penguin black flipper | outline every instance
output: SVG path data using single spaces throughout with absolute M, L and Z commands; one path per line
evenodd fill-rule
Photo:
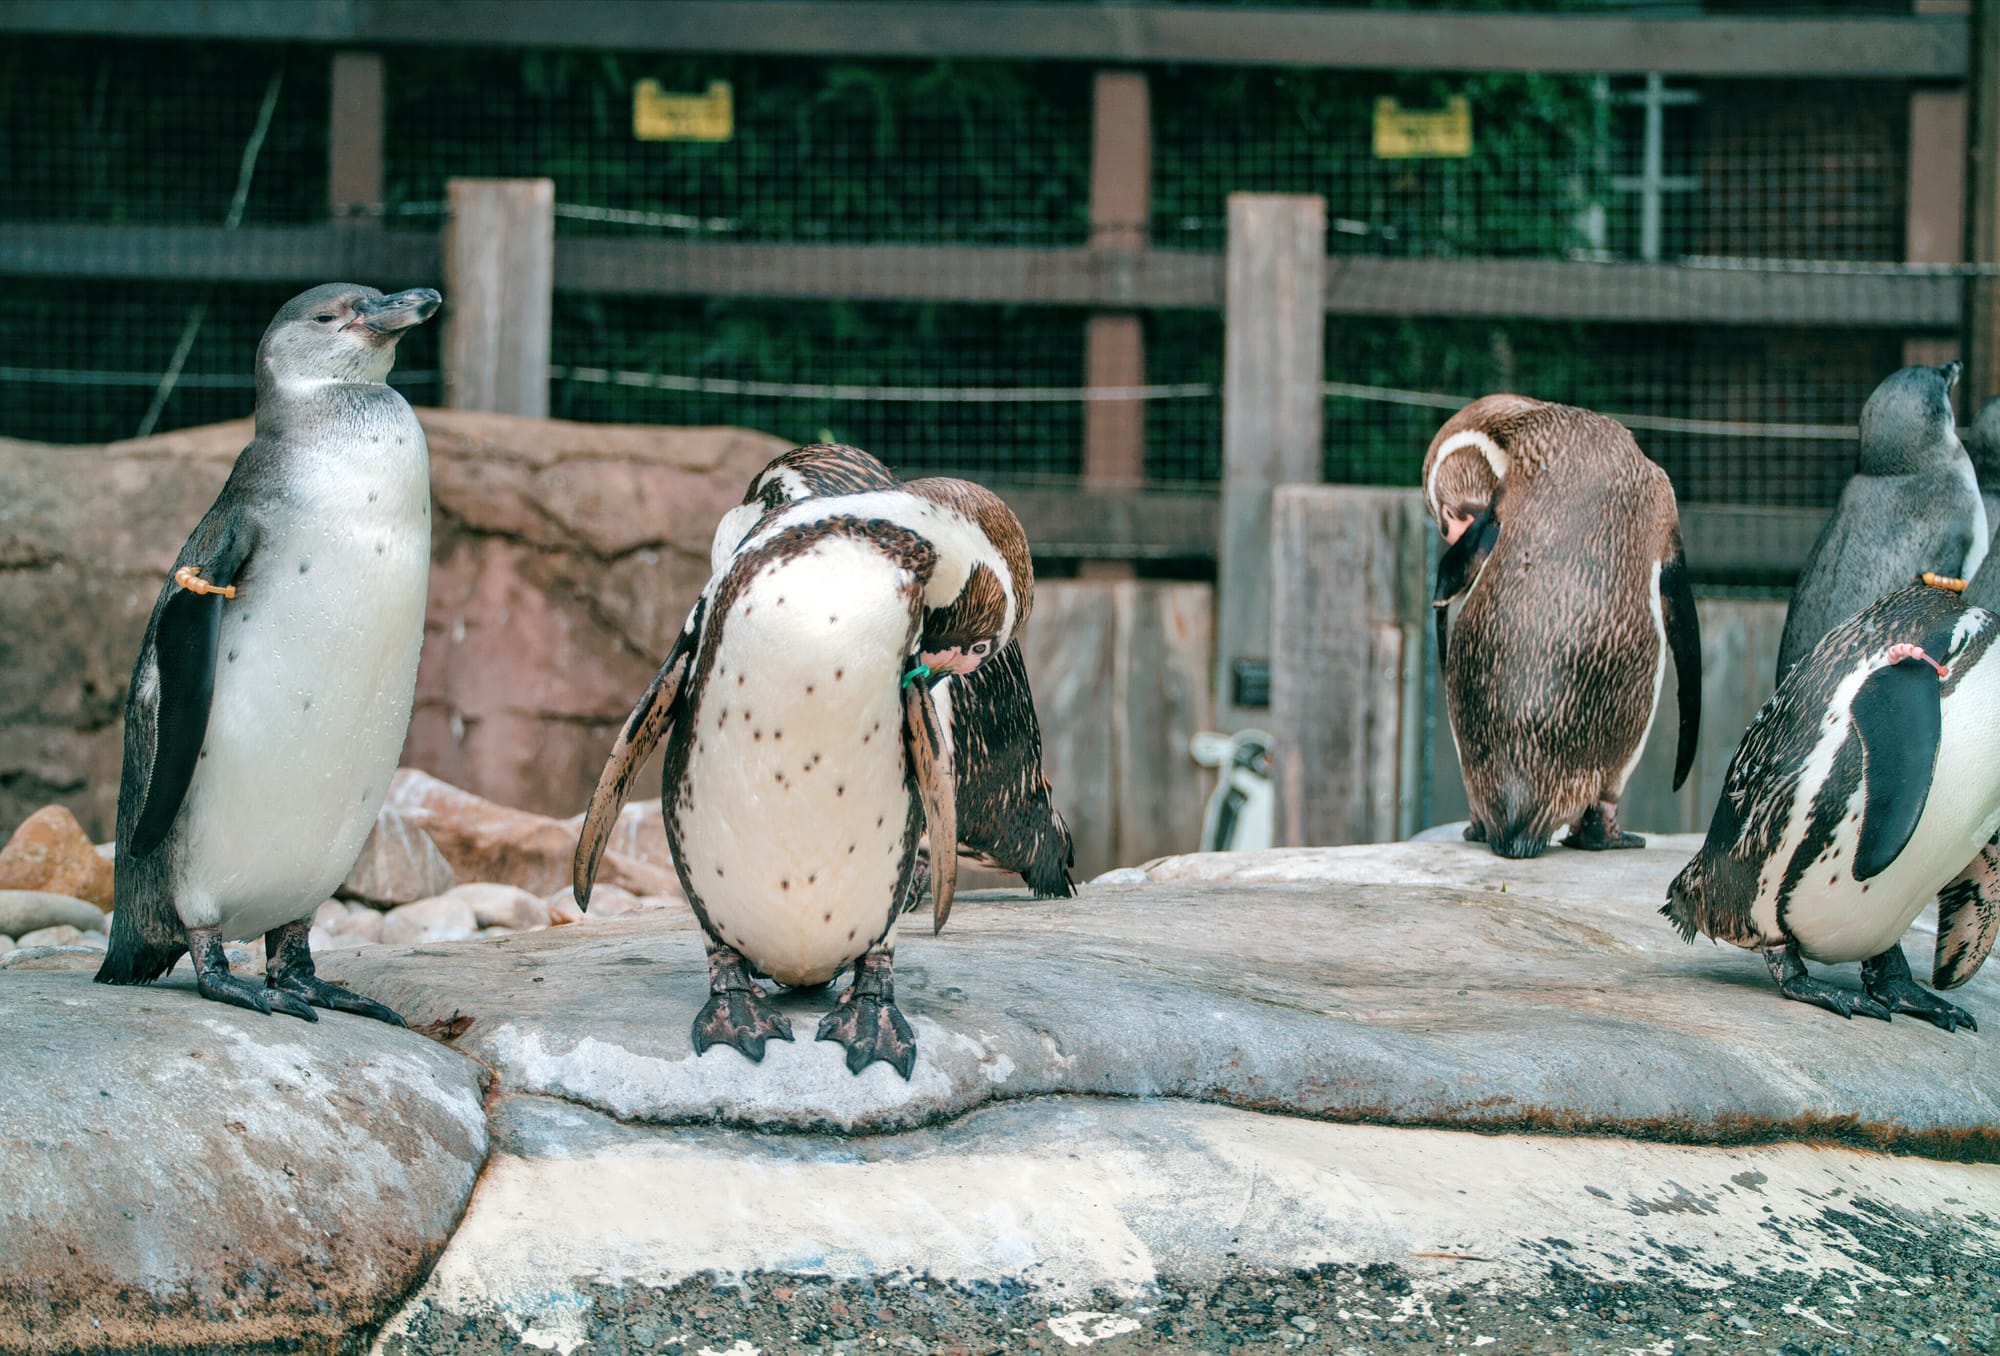
M 931 851 L 931 870 L 934 899 L 934 935 L 941 930 L 950 913 L 956 884 L 958 828 L 951 742 L 943 730 L 928 685 L 909 681 L 903 689 L 904 725 L 903 737 L 911 775 L 923 807 Z
M 631 785 L 674 722 L 688 667 L 694 656 L 707 604 L 706 594 L 695 605 L 656 677 L 635 705 L 610 752 L 591 799 L 573 859 L 572 889 L 579 908 L 586 909 L 599 865 Z
M 948 729 L 952 748 L 960 848 L 979 861 L 1020 875 L 1037 898 L 1073 897 L 1074 845 L 1066 822 L 1051 804 L 1050 787 L 1043 773 L 1041 733 L 1019 644 L 1011 641 L 971 673 L 948 677 L 939 713 Z
M 1701 715 L 1701 652 L 1699 620 L 1681 541 L 1675 533 L 1671 557 L 1663 563 L 1659 583 L 1663 625 L 1674 659 L 1678 694 L 1679 729 L 1673 789 L 1679 791 L 1689 775 L 1696 755 Z
M 1888 868 L 1906 847 L 1926 806 L 1941 736 L 1942 714 L 1941 683 L 1935 670 L 1921 659 L 1909 658 L 1879 668 L 1863 682 L 1851 705 L 1852 717 L 1863 746 L 1865 801 L 1862 826 L 1853 868 L 1855 879 L 1867 881 Z
M 170 589 L 141 655 L 150 654 L 157 674 L 157 692 L 151 711 L 154 736 L 151 767 L 129 849 L 134 857 L 150 856 L 164 841 L 184 801 L 206 737 L 223 617 L 224 597 L 218 592 L 197 593 L 176 583 Z M 193 567 L 204 581 L 218 588 L 233 585 L 249 559 L 256 535 L 252 522 L 240 506 L 219 517 L 214 527 L 204 522 L 181 553 L 176 567 Z
M 1932 986 L 1946 991 L 1964 984 L 1980 969 L 2000 934 L 2000 836 L 1984 846 L 1966 870 L 1939 891 L 1937 934 Z
M 1447 653 L 1449 604 L 1475 583 L 1480 571 L 1499 539 L 1500 529 L 1496 514 L 1502 491 L 1496 490 L 1492 500 L 1439 559 L 1432 598 L 1436 619 L 1438 663 L 1442 670 Z

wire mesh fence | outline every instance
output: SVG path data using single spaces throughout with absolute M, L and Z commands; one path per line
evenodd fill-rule
M 1162 251 L 1220 252 L 1229 193 L 1247 190 L 1312 193 L 1327 199 L 1334 313 L 1327 326 L 1325 474 L 1332 480 L 1411 484 L 1430 434 L 1457 400 L 1506 388 L 1623 414 L 1690 502 L 1829 504 L 1851 464 L 1851 425 L 1870 388 L 1914 351 L 1942 357 L 1958 338 L 1956 296 L 1978 270 L 1908 266 L 1912 86 L 1904 80 L 1776 81 L 1558 75 L 1328 72 L 1180 66 L 1151 69 L 1151 219 L 1129 233 Z M 1074 249 L 1091 241 L 1092 71 L 1067 63 L 825 60 L 415 49 L 384 52 L 383 212 L 393 230 L 438 232 L 450 177 L 543 175 L 556 181 L 558 236 L 771 245 L 922 244 Z M 550 412 L 589 421 L 746 424 L 801 441 L 829 436 L 871 447 L 901 469 L 1065 484 L 1084 474 L 1091 400 L 1140 403 L 1147 485 L 1213 487 L 1221 472 L 1223 318 L 1216 308 L 1144 310 L 1140 380 L 1087 390 L 1086 312 L 1074 305 L 631 296 L 569 291 L 556 297 Z M 0 220 L 23 223 L 301 225 L 327 220 L 329 64 L 321 49 L 35 39 L 0 50 Z M 293 286 L 12 278 L 0 292 L 0 435 L 90 443 L 247 414 L 255 337 Z M 1738 296 L 1799 296 L 1840 278 L 1847 311 L 1830 324 L 1647 322 L 1571 305 L 1576 273 L 1535 272 L 1537 263 L 1663 265 L 1629 275 L 1633 314 L 1682 314 Z M 1396 158 L 1375 144 L 1378 109 L 1450 110 L 1461 99 L 1470 124 L 1465 155 Z M 661 140 L 636 135 L 642 105 L 671 95 L 729 104 L 726 138 Z M 419 403 L 442 400 L 436 336 L 426 329 L 406 343 L 396 380 Z M 1482 260 L 1529 265 L 1512 273 L 1454 269 Z M 837 263 L 816 291 L 838 298 Z M 1417 272 L 1369 272 L 1399 260 Z

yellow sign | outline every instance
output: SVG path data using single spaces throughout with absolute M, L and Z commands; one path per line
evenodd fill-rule
M 1377 159 L 1467 158 L 1472 152 L 1472 125 L 1468 99 L 1462 96 L 1450 97 L 1442 110 L 1403 110 L 1393 97 L 1381 97 L 1376 100 L 1373 129 L 1373 154 Z
M 733 92 L 729 81 L 711 81 L 703 94 L 673 94 L 665 92 L 657 80 L 647 79 L 638 82 L 633 93 L 633 132 L 636 139 L 650 141 L 728 142 L 733 137 Z

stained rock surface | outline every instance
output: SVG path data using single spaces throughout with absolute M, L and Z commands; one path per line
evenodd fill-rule
M 896 951 L 896 995 L 919 1040 L 915 1074 L 907 1083 L 883 1065 L 850 1076 L 839 1046 L 811 1039 L 832 991 L 783 997 L 798 1039 L 772 1043 L 759 1066 L 722 1047 L 694 1057 L 688 1024 L 707 996 L 704 956 L 689 914 L 677 907 L 596 925 L 402 953 L 386 948 L 330 954 L 321 968 L 420 1020 L 471 1017 L 459 1046 L 493 1065 L 509 1090 L 553 1095 L 626 1120 L 862 1131 L 904 1130 L 998 1100 L 1057 1093 L 1186 1097 L 1321 1118 L 1496 1129 L 1599 1131 L 1673 1140 L 1818 1139 L 2000 1160 L 2000 980 L 1991 969 L 1954 994 L 1989 1030 L 1948 1034 L 1915 1020 L 1852 1021 L 1778 997 L 1759 957 L 1732 947 L 1683 943 L 1656 909 L 1695 840 L 1656 836 L 1647 850 L 1505 862 L 1473 844 L 1421 843 L 1163 860 L 1134 883 L 1089 886 L 1072 902 L 984 892 L 964 897 L 942 937 L 906 927 Z M 1906 944 L 1914 970 L 1928 974 L 1931 939 L 1920 924 Z M 1853 966 L 1823 968 L 1834 982 L 1857 983 Z
M 113 864 L 98 854 L 93 843 L 67 806 L 51 805 L 40 808 L 21 822 L 0 852 L 0 890 L 32 890 L 80 898 L 107 910 L 113 903 Z
M 426 1273 L 460 1218 L 489 1147 L 480 1070 L 473 1062 L 417 1034 L 330 1012 L 313 1025 L 202 1001 L 181 973 L 153 988 L 113 988 L 91 984 L 88 973 L 20 970 L 0 974 L 0 1030 L 6 1033 L 5 1093 L 0 1105 L 0 1351 L 345 1351 L 385 1318 Z

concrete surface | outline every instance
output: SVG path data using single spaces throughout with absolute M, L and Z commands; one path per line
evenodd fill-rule
M 21 970 L 0 975 L 0 1069 L 0 1351 L 340 1351 L 381 1322 L 424 1275 L 458 1222 L 489 1146 L 478 1067 L 420 1035 L 333 1013 L 313 1025 L 201 1001 L 180 978 L 153 988 L 113 988 L 91 984 L 88 973 Z
M 702 950 L 684 911 L 497 941 L 329 954 L 322 968 L 420 1020 L 471 1018 L 458 1046 L 493 1065 L 508 1090 L 553 1095 L 627 1120 L 873 1132 L 912 1128 L 997 1100 L 1057 1093 L 1182 1097 L 1329 1119 L 1501 1129 L 1590 1131 L 1694 1142 L 1814 1138 L 1955 1157 L 2000 1158 L 2000 981 L 1985 973 L 1953 996 L 1989 1024 L 1986 1034 L 1945 1033 L 1917 1021 L 1856 1022 L 1779 998 L 1759 958 L 1732 947 L 1684 944 L 1655 910 L 1693 842 L 1665 837 L 1643 852 L 1567 853 L 1511 864 L 1472 844 L 1428 843 L 1164 860 L 1140 883 L 1091 885 L 1072 902 L 985 893 L 965 897 L 942 938 L 916 927 L 897 947 L 897 995 L 920 1043 L 915 1075 L 907 1084 L 884 1065 L 850 1076 L 837 1046 L 810 1039 L 830 992 L 785 998 L 799 1041 L 772 1043 L 760 1066 L 723 1047 L 693 1056 L 688 1025 L 707 992 Z M 1911 961 L 1926 974 L 1931 938 L 1916 930 Z

